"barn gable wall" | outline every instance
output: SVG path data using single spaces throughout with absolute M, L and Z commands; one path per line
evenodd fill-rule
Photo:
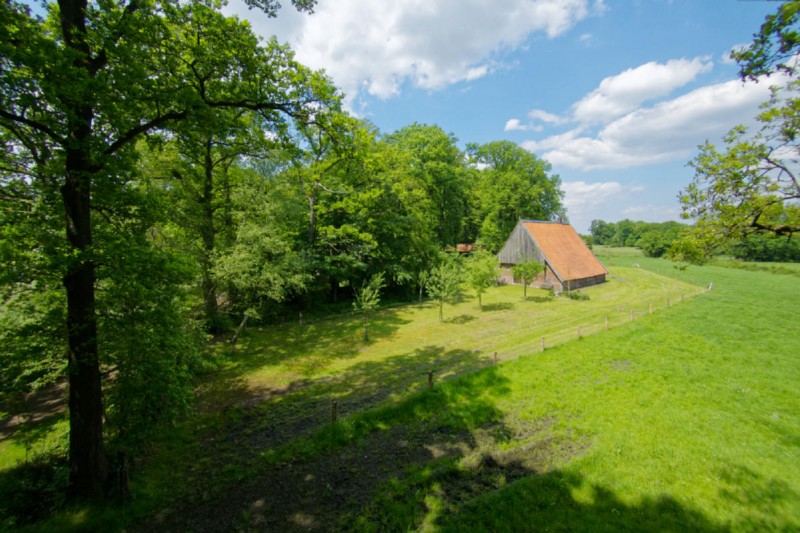
M 534 241 L 527 229 L 521 224 L 517 224 L 503 247 L 498 254 L 499 263 L 506 265 L 512 265 L 522 263 L 532 259 L 538 262 L 544 262 L 544 256 L 540 249 L 536 246 Z

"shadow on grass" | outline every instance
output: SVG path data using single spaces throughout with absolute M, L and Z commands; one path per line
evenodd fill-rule
M 428 387 L 428 373 L 432 371 L 435 387 L 445 378 L 462 374 L 489 365 L 490 361 L 478 352 L 458 349 L 446 350 L 440 346 L 430 345 L 402 354 L 375 361 L 368 360 L 356 364 L 337 376 L 314 380 L 304 379 L 294 381 L 279 391 L 272 390 L 254 391 L 242 383 L 228 382 L 226 387 L 234 387 L 229 391 L 233 396 L 249 397 L 250 401 L 223 412 L 212 430 L 214 436 L 207 439 L 218 451 L 220 447 L 233 447 L 236 454 L 246 454 L 248 449 L 258 451 L 276 447 L 311 433 L 331 420 L 333 400 L 337 401 L 338 416 L 346 416 L 374 406 L 390 398 L 400 398 L 412 393 L 423 391 Z
M 253 392 L 246 383 L 244 376 L 293 360 L 298 361 L 292 370 L 299 374 L 314 374 L 327 361 L 358 356 L 365 344 L 363 340 L 364 323 L 351 315 L 301 325 L 296 323 L 246 331 L 241 338 L 238 352 L 234 355 L 227 353 L 222 356 L 232 363 L 228 368 L 211 373 L 199 380 L 200 411 L 216 412 L 243 403 L 253 403 L 292 393 L 316 383 L 314 379 L 301 379 L 284 386 L 275 386 L 273 391 L 262 390 L 253 397 Z M 399 317 L 396 310 L 384 310 L 371 317 L 369 323 L 370 343 L 389 337 L 408 321 Z M 230 348 L 225 343 L 216 349 L 227 352 Z
M 773 531 L 788 530 L 787 525 L 781 522 L 780 517 L 782 513 L 781 508 L 785 502 L 800 502 L 800 496 L 789 484 L 782 480 L 766 479 L 745 466 L 733 465 L 719 472 L 719 478 L 724 485 L 719 492 L 720 496 L 725 500 L 732 502 L 747 512 L 743 530 L 758 531 Z M 800 528 L 800 524 L 794 524 L 795 528 Z
M 502 303 L 484 304 L 481 309 L 488 312 L 499 311 L 510 311 L 515 309 L 515 304 L 508 302 L 500 302 Z
M 628 531 L 678 531 L 715 532 L 730 531 L 730 525 L 716 524 L 701 512 L 687 507 L 670 497 L 646 498 L 637 504 L 628 504 L 607 488 L 594 484 L 589 488 L 590 498 L 577 500 L 572 493 L 580 488 L 582 493 L 586 492 L 586 481 L 577 474 L 557 470 L 544 474 L 527 476 L 501 489 L 475 499 L 445 515 L 436 517 L 435 522 L 441 531 L 578 531 L 605 532 Z
M 445 320 L 446 323 L 457 324 L 465 324 L 476 320 L 476 316 L 467 314 L 463 314 Z
M 501 414 L 490 399 L 505 396 L 509 392 L 507 378 L 500 376 L 493 367 L 480 372 L 464 375 L 454 387 L 448 383 L 375 410 L 361 413 L 332 424 L 323 424 L 311 435 L 273 452 L 257 472 L 250 471 L 244 478 L 219 484 L 209 497 L 207 488 L 196 487 L 177 504 L 139 525 L 137 530 L 173 530 L 212 531 L 238 529 L 272 530 L 276 531 L 339 530 L 342 518 L 361 509 L 373 499 L 379 487 L 409 470 L 431 464 L 452 463 L 496 438 L 508 439 L 511 431 L 503 426 Z M 429 348 L 427 352 L 413 355 L 419 358 L 436 353 L 445 356 L 453 354 Z
M 554 296 L 529 296 L 523 300 L 538 303 L 544 303 L 551 302 L 554 300 Z

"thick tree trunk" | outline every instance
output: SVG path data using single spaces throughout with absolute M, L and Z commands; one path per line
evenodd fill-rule
M 97 320 L 95 302 L 95 265 L 91 256 L 92 238 L 91 215 L 92 175 L 91 141 L 93 114 L 88 82 L 85 94 L 64 93 L 61 98 L 67 108 L 69 140 L 65 148 L 65 182 L 61 189 L 62 199 L 65 209 L 66 236 L 71 251 L 62 282 L 66 288 L 70 427 L 69 459 L 70 463 L 70 486 L 72 494 L 77 497 L 92 497 L 101 495 L 106 472 L 106 461 L 103 443 L 103 407 L 97 336 Z M 77 53 L 72 65 L 91 78 L 97 66 L 93 64 L 88 42 L 86 24 L 87 0 L 59 0 L 61 26 L 66 46 Z
M 201 253 L 202 287 L 204 302 L 204 310 L 207 323 L 213 329 L 217 327 L 218 323 L 217 317 L 218 311 L 216 284 L 212 274 L 211 258 L 216 244 L 216 232 L 214 224 L 214 165 L 212 157 L 212 144 L 209 140 L 206 144 L 206 150 L 204 164 L 204 173 L 203 192 L 201 200 L 202 211 L 202 249 Z
M 339 282 L 336 278 L 332 277 L 330 279 L 330 297 L 332 303 L 338 303 L 338 298 Z
M 67 300 L 67 318 L 70 430 L 70 443 L 69 447 L 71 492 L 78 497 L 100 496 L 105 478 L 106 463 L 103 445 L 103 407 L 97 336 L 97 322 L 95 302 L 95 265 L 92 259 L 83 255 L 91 252 L 92 239 L 90 209 L 91 205 L 91 185 L 90 162 L 87 154 L 80 149 L 68 151 L 66 164 L 67 172 L 65 183 L 61 190 L 66 216 L 66 236 L 71 248 L 75 252 L 69 262 L 63 279 Z M 86 127 L 80 126 L 75 130 L 80 133 L 86 133 L 91 116 L 90 112 Z

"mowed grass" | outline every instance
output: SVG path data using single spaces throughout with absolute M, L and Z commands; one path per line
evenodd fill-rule
M 800 529 L 800 354 L 796 323 L 800 290 L 796 277 L 715 267 L 677 269 L 669 262 L 607 251 L 598 254 L 614 275 L 608 284 L 584 290 L 591 300 L 549 299 L 545 292 L 531 291 L 524 302 L 520 287 L 501 287 L 486 293 L 482 312 L 473 298 L 445 309 L 445 323 L 438 323 L 438 310 L 430 304 L 382 310 L 371 321 L 370 342 L 365 344 L 359 316 L 249 330 L 226 369 L 205 379 L 200 388 L 197 415 L 160 444 L 132 481 L 134 497 L 126 519 L 104 510 L 82 509 L 47 523 L 45 529 L 84 528 L 100 523 L 113 530 L 167 506 L 181 514 L 241 516 L 235 527 L 249 528 L 253 503 L 265 500 L 241 489 L 226 500 L 225 494 L 244 483 L 281 479 L 285 470 L 302 485 L 302 465 L 316 465 L 319 492 L 301 514 L 306 524 L 323 524 L 322 529 L 369 531 L 419 530 L 482 531 L 791 531 Z M 336 498 L 336 486 L 323 483 L 327 463 L 343 487 L 379 468 L 390 472 L 360 492 L 361 501 L 338 514 L 324 515 L 325 503 Z M 411 448 L 419 449 L 414 460 L 387 467 L 387 457 L 401 456 Z M 331 400 L 339 400 L 340 421 L 330 424 Z M 349 454 L 364 458 L 365 465 L 336 463 Z M 433 369 L 435 387 L 427 391 L 427 373 Z M 208 501 L 223 502 L 204 512 Z M 496 350 L 501 364 L 491 365 Z M 541 353 L 541 337 L 549 347 Z
M 483 306 L 479 307 L 476 298 L 466 291 L 462 303 L 445 306 L 443 323 L 438 320 L 438 307 L 432 302 L 385 309 L 374 314 L 369 320 L 370 342 L 363 341 L 363 320 L 355 314 L 312 323 L 296 323 L 248 331 L 239 343 L 238 353 L 226 370 L 214 376 L 208 385 L 219 393 L 206 396 L 217 407 L 238 401 L 240 394 L 258 394 L 265 398 L 272 398 L 322 382 L 340 384 L 343 397 L 353 391 L 396 396 L 426 387 L 428 371 L 433 371 L 436 381 L 492 363 L 496 352 L 499 361 L 539 352 L 543 341 L 546 348 L 602 331 L 619 325 L 691 298 L 703 290 L 697 285 L 653 274 L 639 268 L 621 265 L 614 268 L 607 283 L 579 291 L 589 297 L 588 301 L 571 300 L 565 296 L 555 297 L 547 291 L 530 288 L 524 301 L 521 286 L 503 286 L 490 289 L 483 297 Z
M 714 289 L 692 302 L 612 331 L 501 365 L 494 380 L 504 386 L 487 390 L 480 400 L 498 409 L 503 425 L 517 435 L 525 427 L 543 428 L 522 442 L 507 441 L 484 449 L 481 453 L 499 457 L 513 449 L 525 450 L 531 442 L 552 443 L 555 452 L 567 441 L 586 444 L 576 458 L 554 456 L 554 462 L 507 485 L 484 492 L 455 505 L 447 482 L 417 474 L 409 477 L 406 486 L 385 488 L 396 497 L 410 489 L 420 491 L 421 512 L 403 511 L 408 528 L 483 531 L 800 531 L 800 400 L 797 393 L 800 376 L 800 337 L 797 333 L 800 286 L 793 277 L 709 267 L 673 272 L 682 277 L 706 275 L 713 279 Z M 377 531 L 388 516 L 376 508 L 358 524 Z M 641 266 L 667 272 L 671 266 L 666 262 L 642 259 Z M 608 264 L 629 262 L 627 256 L 606 257 Z M 461 386 L 458 380 L 447 385 L 457 390 Z

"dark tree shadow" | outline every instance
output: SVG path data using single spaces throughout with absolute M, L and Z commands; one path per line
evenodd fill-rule
M 471 500 L 465 505 L 451 514 L 439 517 L 436 521 L 441 531 L 518 531 L 570 531 L 603 532 L 634 531 L 661 532 L 685 531 L 690 532 L 721 532 L 730 531 L 729 526 L 715 523 L 701 512 L 687 507 L 670 497 L 646 498 L 640 503 L 631 505 L 625 502 L 608 488 L 595 484 L 590 487 L 590 503 L 574 499 L 573 491 L 585 485 L 585 481 L 578 474 L 557 470 L 542 474 L 532 473 L 502 489 Z
M 329 437 L 326 448 L 306 460 L 300 458 L 277 464 L 244 481 L 219 487 L 210 498 L 200 490 L 187 495 L 174 505 L 139 524 L 132 530 L 187 531 L 255 530 L 276 531 L 339 531 L 343 517 L 368 505 L 382 485 L 404 475 L 405 471 L 431 464 L 450 464 L 480 446 L 479 438 L 509 438 L 510 433 L 501 422 L 501 414 L 492 402 L 481 399 L 489 391 L 491 397 L 502 397 L 509 393 L 507 378 L 500 376 L 494 367 L 481 372 L 465 375 L 457 387 L 436 386 L 431 390 L 395 403 L 371 429 L 358 438 L 340 441 L 349 426 L 325 423 L 315 428 Z M 421 360 L 435 354 L 442 357 L 468 357 L 468 354 L 457 354 L 431 347 L 410 356 L 423 368 L 429 368 Z M 366 363 L 351 379 L 363 373 L 372 374 Z
M 551 296 L 529 296 L 524 300 L 527 301 L 539 303 L 544 303 L 551 302 L 554 300 L 554 296 L 550 295 Z
M 500 302 L 502 303 L 484 304 L 481 310 L 490 312 L 495 311 L 509 311 L 514 310 L 516 306 L 512 303 L 508 302 Z
M 476 320 L 476 316 L 467 314 L 463 314 L 445 320 L 445 322 L 455 324 L 465 324 Z

